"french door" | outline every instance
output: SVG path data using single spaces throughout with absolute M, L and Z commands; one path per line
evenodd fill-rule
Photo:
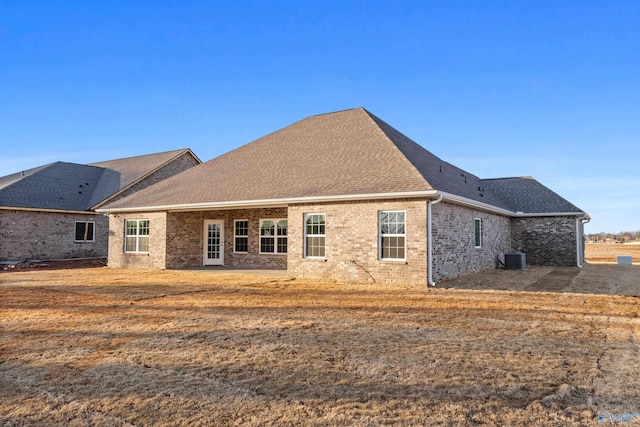
M 220 220 L 205 220 L 204 227 L 204 265 L 224 265 L 224 221 Z

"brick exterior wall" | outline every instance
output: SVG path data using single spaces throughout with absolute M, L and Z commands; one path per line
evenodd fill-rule
M 212 211 L 169 213 L 167 219 L 167 268 L 175 268 L 198 267 L 203 265 L 204 257 L 204 220 L 224 220 L 224 265 L 231 267 L 270 269 L 287 269 L 287 255 L 260 254 L 259 250 L 260 246 L 259 223 L 260 219 L 287 219 L 287 208 L 263 208 L 261 209 L 245 209 Z M 248 253 L 234 253 L 234 220 L 249 220 Z
M 287 208 L 270 208 L 170 213 L 136 213 L 110 215 L 109 266 L 151 269 L 201 267 L 204 260 L 204 225 L 206 220 L 224 220 L 224 266 L 243 268 L 287 269 L 289 276 L 310 279 L 332 280 L 344 283 L 385 283 L 426 285 L 427 279 L 427 200 L 404 200 L 291 205 Z M 503 259 L 505 253 L 515 249 L 525 252 L 529 265 L 575 265 L 576 248 L 575 217 L 547 218 L 522 218 L 514 219 L 454 204 L 442 202 L 432 206 L 433 222 L 433 276 L 436 282 L 496 267 L 496 258 Z M 406 212 L 406 261 L 384 261 L 379 259 L 378 229 L 381 210 L 400 210 Z M 288 255 L 259 254 L 259 219 L 288 219 Z M 305 213 L 324 213 L 326 217 L 325 259 L 309 259 L 304 257 L 304 217 Z M 126 219 L 150 219 L 150 254 L 124 254 L 124 227 Z M 234 220 L 247 220 L 249 224 L 248 253 L 234 253 Z M 482 222 L 482 246 L 476 249 L 474 221 L 478 217 Z
M 167 221 L 167 216 L 166 212 L 142 213 L 112 214 L 109 217 L 109 245 L 108 266 L 118 268 L 149 269 L 162 269 L 166 268 L 166 253 L 167 235 L 166 231 Z M 124 253 L 124 241 L 126 220 L 135 220 L 145 219 L 149 221 L 149 253 L 140 254 L 136 253 Z
M 496 257 L 504 258 L 504 253 L 511 250 L 511 223 L 509 218 L 470 208 L 444 202 L 432 205 L 432 218 L 433 230 L 432 234 L 433 252 L 433 277 L 435 281 L 452 278 L 496 267 Z M 482 248 L 475 248 L 475 218 L 480 218 L 482 225 Z
M 345 283 L 357 282 L 364 283 L 388 283 L 425 285 L 427 261 L 426 200 L 394 200 L 392 201 L 370 201 L 341 203 L 290 205 L 289 210 L 289 241 L 288 272 L 290 276 L 302 278 L 332 280 Z M 380 210 L 406 210 L 406 261 L 383 261 L 379 259 L 378 233 L 379 229 L 379 214 Z M 325 260 L 308 259 L 303 256 L 304 238 L 304 213 L 325 213 L 326 219 Z
M 45 260 L 98 257 L 107 257 L 109 246 L 109 219 L 103 215 L 97 215 L 90 212 L 64 213 L 37 211 L 5 210 L 0 211 L 0 261 L 18 261 L 32 259 L 41 259 Z M 191 153 L 186 153 L 140 181 L 112 200 L 114 201 L 124 197 L 183 171 L 199 163 Z M 87 219 L 95 222 L 95 242 L 74 242 L 75 221 L 84 221 Z M 113 261 L 119 265 L 127 265 L 124 259 Z M 147 266 L 148 262 L 144 262 L 140 265 Z M 119 248 L 122 253 L 123 243 Z M 160 265 L 156 262 L 151 265 Z
M 111 203 L 128 196 L 147 187 L 184 171 L 199 164 L 195 157 L 190 153 L 187 152 L 163 167 L 133 185 L 112 199 L 109 199 L 109 203 Z
M 525 253 L 527 265 L 570 266 L 577 266 L 576 217 L 532 217 L 530 218 L 513 218 L 512 223 L 512 247 Z
M 107 257 L 108 237 L 108 220 L 106 216 L 87 213 L 65 213 L 11 210 L 0 210 L 0 261 L 20 261 L 32 259 L 50 260 L 59 259 L 101 257 Z M 95 238 L 94 242 L 75 242 L 75 221 L 94 221 Z

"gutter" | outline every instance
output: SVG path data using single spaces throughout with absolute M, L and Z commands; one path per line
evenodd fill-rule
M 99 215 L 99 213 L 92 211 L 65 210 L 63 209 L 39 208 L 20 207 L 4 206 L 0 206 L 0 210 L 15 211 L 43 212 L 54 213 L 80 214 L 87 215 Z
M 539 217 L 547 217 L 566 216 L 588 218 L 588 215 L 584 212 L 556 212 L 534 213 L 527 213 L 519 211 L 516 212 L 485 203 L 473 200 L 465 197 L 459 196 L 449 193 L 438 191 L 437 193 L 443 196 L 444 200 L 453 203 L 460 205 L 474 208 L 502 215 L 516 218 Z
M 140 212 L 163 211 L 174 212 L 204 210 L 221 210 L 233 208 L 274 207 L 285 207 L 290 204 L 303 203 L 315 203 L 368 200 L 376 200 L 396 198 L 420 198 L 434 196 L 439 193 L 435 190 L 425 190 L 421 191 L 415 191 L 387 193 L 323 196 L 314 196 L 274 199 L 248 200 L 221 202 L 212 202 L 185 204 L 163 205 L 145 207 L 115 208 L 104 208 L 96 209 L 97 212 L 117 213 L 120 212 Z
M 428 286 L 436 286 L 436 283 L 433 279 L 433 262 L 432 251 L 433 247 L 432 238 L 432 205 L 441 202 L 443 198 L 443 194 L 439 194 L 437 200 L 427 200 L 427 227 L 428 231 L 427 240 L 428 249 L 427 256 Z
M 586 215 L 581 218 L 576 218 L 576 253 L 577 267 L 582 268 L 581 261 L 581 255 L 584 255 L 584 240 L 583 233 L 581 236 L 580 229 L 580 225 L 585 226 L 583 225 L 590 222 L 591 218 L 589 215 Z M 584 234 L 584 227 L 582 230 Z

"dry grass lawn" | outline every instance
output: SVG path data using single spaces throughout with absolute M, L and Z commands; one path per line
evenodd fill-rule
M 624 256 L 632 256 L 632 260 L 634 264 L 640 264 L 640 244 L 587 244 L 585 247 L 585 256 L 587 261 L 595 263 L 617 263 L 617 256 L 621 255 Z
M 347 426 L 407 425 L 541 425 L 573 426 L 600 425 L 596 416 L 603 411 L 613 414 L 640 413 L 640 305 L 637 297 L 607 294 L 622 289 L 610 284 L 616 281 L 631 289 L 640 282 L 640 267 L 586 266 L 584 270 L 529 268 L 523 272 L 492 271 L 441 284 L 451 289 L 323 283 L 256 276 L 180 271 L 125 271 L 106 268 L 0 273 L 0 425 L 131 426 L 180 425 L 191 426 L 264 425 Z M 551 289 L 571 292 L 527 292 L 544 286 L 546 276 Z M 592 287 L 600 289 L 600 294 L 574 293 Z M 639 416 L 631 424 L 640 424 Z

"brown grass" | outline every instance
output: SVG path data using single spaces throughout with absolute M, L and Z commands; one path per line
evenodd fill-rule
M 631 256 L 634 264 L 640 264 L 640 244 L 585 244 L 585 257 L 588 262 L 597 263 L 617 263 L 617 256 L 621 255 L 624 256 Z
M 0 275 L 0 425 L 139 426 L 164 425 L 363 425 L 599 425 L 595 417 L 602 410 L 613 414 L 640 412 L 638 361 L 640 332 L 638 299 L 628 296 L 516 291 L 554 278 L 552 269 L 529 268 L 524 272 L 493 271 L 469 277 L 470 281 L 490 281 L 507 291 L 351 285 L 200 272 L 172 271 L 139 272 L 102 268 L 94 269 L 21 272 Z M 572 277 L 572 287 L 632 276 L 637 284 L 640 272 L 637 267 L 589 266 Z M 447 284 L 462 287 L 462 279 Z

